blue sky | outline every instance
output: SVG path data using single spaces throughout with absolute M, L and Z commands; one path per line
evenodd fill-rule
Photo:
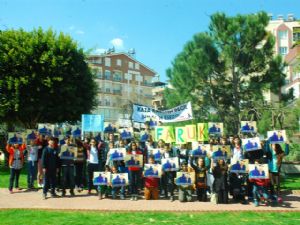
M 207 31 L 211 15 L 216 12 L 224 12 L 229 15 L 252 13 L 263 10 L 274 15 L 281 14 L 285 16 L 289 13 L 293 13 L 298 18 L 300 18 L 300 0 L 193 0 L 51 0 L 0 0 L 0 29 L 3 30 L 11 28 L 22 28 L 29 30 L 40 26 L 46 29 L 50 27 L 59 32 L 69 33 L 84 49 L 93 49 L 97 52 L 101 52 L 105 49 L 112 47 L 114 45 L 117 51 L 127 51 L 131 48 L 135 48 L 136 52 L 136 58 L 140 61 L 156 71 L 160 75 L 160 79 L 164 82 L 167 78 L 165 72 L 176 55 L 183 49 L 183 45 L 192 38 L 193 35 L 198 32 Z

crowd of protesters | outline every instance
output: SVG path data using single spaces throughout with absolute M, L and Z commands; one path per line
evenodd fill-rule
M 19 178 L 25 162 L 27 166 L 27 187 L 29 191 L 36 188 L 43 188 L 43 199 L 47 199 L 49 192 L 52 197 L 57 197 L 59 192 L 62 197 L 66 196 L 68 189 L 71 196 L 84 191 L 88 194 L 97 194 L 99 199 L 108 198 L 114 199 L 118 198 L 123 199 L 129 198 L 134 201 L 143 197 L 147 200 L 152 199 L 167 199 L 174 201 L 177 197 L 180 202 L 197 200 L 205 202 L 209 200 L 221 204 L 226 204 L 232 201 L 239 201 L 243 203 L 253 202 L 255 206 L 280 202 L 280 171 L 282 159 L 289 151 L 289 146 L 286 142 L 284 150 L 280 144 L 270 144 L 267 140 L 261 142 L 261 148 L 253 151 L 245 151 L 242 146 L 240 136 L 222 137 L 211 137 L 208 142 L 199 142 L 199 146 L 203 144 L 209 144 L 212 150 L 214 145 L 222 146 L 229 145 L 231 150 L 230 157 L 215 159 L 211 150 L 199 158 L 189 153 L 193 150 L 191 144 L 173 145 L 162 140 L 154 141 L 151 134 L 146 133 L 137 140 L 130 136 L 126 137 L 119 133 L 113 132 L 103 134 L 99 134 L 94 137 L 86 137 L 67 135 L 62 140 L 47 134 L 37 134 L 37 138 L 30 140 L 28 144 L 24 143 L 8 143 L 6 148 L 10 170 L 9 192 L 13 194 L 14 188 L 19 189 Z M 127 154 L 142 155 L 144 164 L 158 164 L 162 162 L 151 154 L 151 149 L 161 149 L 161 160 L 178 156 L 179 171 L 195 173 L 195 181 L 192 185 L 180 186 L 175 185 L 176 171 L 163 171 L 160 178 L 144 176 L 142 167 L 129 167 L 125 165 L 124 160 L 112 161 L 109 156 L 109 150 L 115 148 L 125 148 Z M 248 159 L 250 164 L 268 164 L 269 172 L 269 177 L 265 179 L 255 178 L 250 180 L 248 173 L 231 172 L 229 168 L 231 159 L 239 160 Z M 128 173 L 129 181 L 129 186 L 114 187 L 110 185 L 100 186 L 94 186 L 93 181 L 94 172 L 103 171 L 114 173 Z M 61 157 L 61 149 L 72 146 L 77 148 L 76 158 L 69 159 Z

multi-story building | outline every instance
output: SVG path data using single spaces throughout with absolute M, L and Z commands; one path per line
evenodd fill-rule
M 160 110 L 161 110 L 165 109 L 166 101 L 164 98 L 164 92 L 166 88 L 167 84 L 163 82 L 159 81 L 155 81 L 157 82 L 153 82 L 153 87 L 152 91 L 153 95 L 152 105 L 155 109 Z
M 299 67 L 300 47 L 294 46 L 296 42 L 300 40 L 300 22 L 296 20 L 293 14 L 288 14 L 286 20 L 281 14 L 275 19 L 270 16 L 270 20 L 269 24 L 266 29 L 272 33 L 275 37 L 276 42 L 275 45 L 275 54 L 280 54 L 288 65 L 285 71 L 286 75 L 286 81 L 284 85 L 281 90 L 283 93 L 287 93 L 289 89 L 294 88 L 294 98 L 300 98 L 300 75 L 299 68 L 296 67 Z M 269 98 L 275 97 L 270 95 Z
M 104 115 L 105 121 L 114 123 L 120 119 L 128 119 L 132 109 L 132 103 L 142 104 L 148 106 L 152 106 L 152 80 L 156 73 L 156 72 L 134 58 L 133 54 L 125 53 L 121 53 L 109 52 L 101 55 L 90 55 L 88 58 L 88 62 L 93 71 L 96 75 L 96 81 L 98 85 L 98 103 L 97 107 L 94 111 L 94 113 Z

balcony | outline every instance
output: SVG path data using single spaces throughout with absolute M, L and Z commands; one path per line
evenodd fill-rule
M 122 80 L 122 78 L 117 76 L 114 76 L 113 79 L 113 81 L 121 82 Z
M 121 95 L 121 90 L 113 90 L 113 94 Z
M 141 85 L 151 87 L 153 87 L 153 84 L 154 83 L 145 81 L 141 83 Z

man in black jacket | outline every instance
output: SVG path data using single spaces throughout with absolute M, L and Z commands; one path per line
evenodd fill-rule
M 44 176 L 43 195 L 43 199 L 46 199 L 48 190 L 51 186 L 51 194 L 52 198 L 57 196 L 55 192 L 56 184 L 56 175 L 58 168 L 59 165 L 58 150 L 55 146 L 55 142 L 54 138 L 50 138 L 48 142 L 48 147 L 47 147 L 43 150 L 42 159 L 42 165 Z

